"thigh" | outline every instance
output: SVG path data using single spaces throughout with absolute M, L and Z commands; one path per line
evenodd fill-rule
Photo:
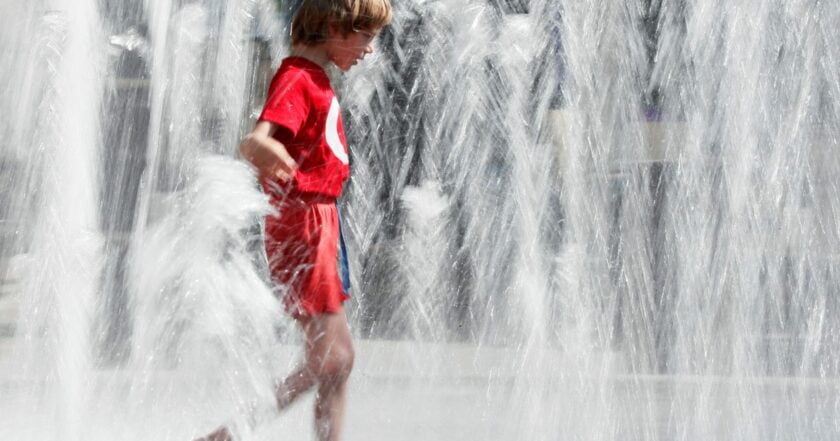
M 311 316 L 304 316 L 296 318 L 304 333 L 306 342 L 306 351 L 309 358 L 315 358 L 320 362 L 326 357 L 334 355 L 341 357 L 352 357 L 353 349 L 352 340 L 346 315 L 343 309 L 337 312 L 320 314 Z

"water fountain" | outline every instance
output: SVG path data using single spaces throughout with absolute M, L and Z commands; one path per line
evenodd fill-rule
M 753 5 L 721 1 L 414 0 L 396 3 L 395 22 L 379 39 L 377 55 L 346 76 L 335 75 L 352 149 L 353 176 L 343 201 L 355 293 L 347 309 L 359 344 L 346 439 L 637 440 L 833 440 L 840 432 L 840 330 L 837 263 L 840 106 L 840 38 L 831 26 L 840 20 L 840 6 L 826 1 L 776 0 Z M 0 437 L 7 439 L 189 439 L 224 419 L 244 417 L 253 403 L 267 401 L 271 377 L 287 372 L 297 356 L 296 333 L 262 279 L 257 221 L 268 209 L 247 168 L 233 159 L 238 137 L 252 125 L 269 74 L 284 52 L 285 19 L 268 0 L 31 1 L 0 0 L 0 183 Z M 276 421 L 271 415 L 245 440 L 308 436 L 307 408 L 299 406 Z

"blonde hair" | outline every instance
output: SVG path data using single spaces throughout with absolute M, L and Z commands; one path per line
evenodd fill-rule
M 392 17 L 392 11 L 390 0 L 304 0 L 296 12 L 292 24 L 292 45 L 302 44 L 307 45 L 312 45 L 325 42 L 328 38 L 330 25 L 336 24 L 345 35 L 357 30 L 377 30 L 389 24 Z

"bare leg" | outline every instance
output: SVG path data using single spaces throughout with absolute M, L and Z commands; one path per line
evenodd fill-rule
M 286 409 L 304 393 L 317 384 L 319 389 L 316 398 L 315 415 L 316 431 L 319 441 L 338 441 L 343 421 L 346 397 L 346 383 L 353 365 L 354 353 L 346 316 L 343 310 L 338 312 L 309 317 L 296 318 L 305 335 L 305 362 L 284 380 L 276 389 L 277 406 L 279 411 Z M 232 441 L 232 437 L 227 427 L 221 427 L 210 434 L 195 441 Z
M 317 393 L 315 408 L 315 423 L 317 438 L 320 441 L 335 441 L 339 439 L 343 423 L 343 418 L 345 413 L 346 393 L 346 377 L 345 380 L 340 382 L 326 382 L 321 384 Z
M 282 411 L 288 407 L 301 395 L 310 389 L 317 383 L 318 379 L 305 361 L 302 366 L 297 369 L 280 383 L 276 388 L 275 393 L 278 411 Z M 221 426 L 211 433 L 193 441 L 234 441 L 229 427 Z M 301 317 L 296 320 L 306 335 L 306 359 L 310 359 L 309 350 L 309 336 L 306 332 L 309 326 L 311 319 L 308 317 Z
M 305 339 L 305 359 L 301 366 L 285 378 L 283 382 L 278 385 L 275 391 L 278 411 L 283 411 L 297 400 L 297 398 L 317 384 L 318 380 L 317 372 L 311 369 L 309 361 L 312 357 L 312 338 L 317 336 L 316 324 L 311 317 L 300 316 L 295 318 L 304 333 Z
M 226 427 L 220 427 L 213 432 L 203 437 L 197 439 L 194 441 L 232 441 L 232 438 Z
M 318 380 L 318 389 L 315 406 L 315 423 L 316 433 L 319 441 L 339 441 L 345 411 L 346 393 L 346 384 L 353 365 L 354 353 L 346 317 L 343 311 L 337 313 L 321 315 L 313 318 L 313 324 L 307 332 L 307 340 L 312 346 L 308 352 L 307 365 L 311 371 L 316 373 Z

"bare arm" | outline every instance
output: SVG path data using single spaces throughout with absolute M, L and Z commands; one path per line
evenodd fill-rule
M 278 127 L 273 123 L 266 121 L 259 121 L 251 133 L 244 137 L 239 147 L 241 156 L 256 168 L 261 177 L 271 177 L 276 178 L 284 182 L 290 180 L 298 166 L 290 156 L 284 145 L 272 137 Z

